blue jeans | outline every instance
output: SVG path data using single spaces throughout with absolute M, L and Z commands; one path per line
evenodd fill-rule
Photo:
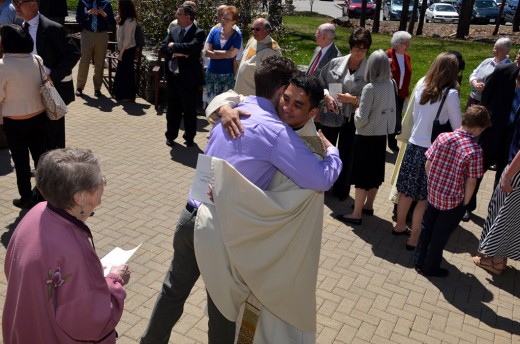
M 427 203 L 421 226 L 421 233 L 415 250 L 414 259 L 415 267 L 421 269 L 425 274 L 434 273 L 439 270 L 442 259 L 442 253 L 451 233 L 453 232 L 460 222 L 467 208 L 462 203 L 452 209 L 446 210 L 441 210 L 437 209 L 428 202 Z

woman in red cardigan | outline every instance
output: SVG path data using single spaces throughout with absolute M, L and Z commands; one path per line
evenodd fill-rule
M 411 36 L 407 31 L 398 31 L 393 34 L 391 41 L 391 49 L 387 50 L 387 54 L 390 60 L 392 77 L 396 83 L 398 89 L 396 101 L 396 123 L 395 134 L 388 134 L 388 145 L 391 150 L 395 152 L 399 151 L 395 137 L 396 135 L 401 133 L 401 116 L 405 99 L 407 99 L 409 95 L 409 88 L 412 71 L 410 57 L 407 52 L 410 46 Z

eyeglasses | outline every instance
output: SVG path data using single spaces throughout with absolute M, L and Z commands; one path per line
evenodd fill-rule
M 260 28 L 251 28 L 252 31 L 256 31 L 257 32 L 263 30 Z
M 231 21 L 234 19 L 230 17 L 223 17 L 222 19 L 225 21 Z

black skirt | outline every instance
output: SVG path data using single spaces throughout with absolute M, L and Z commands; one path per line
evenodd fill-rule
M 351 182 L 356 188 L 360 188 L 366 190 L 377 188 L 383 183 L 385 174 L 386 148 L 386 135 L 378 136 L 364 136 L 355 134 L 355 146 L 354 159 Z

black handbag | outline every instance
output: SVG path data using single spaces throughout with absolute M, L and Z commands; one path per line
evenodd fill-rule
M 337 112 L 328 110 L 327 107 L 326 101 L 321 101 L 319 107 L 320 111 L 319 114 L 320 122 L 319 120 L 320 125 L 328 127 L 341 127 L 345 123 L 346 119 L 343 115 L 340 108 Z
M 451 132 L 452 130 L 449 120 L 446 123 L 442 124 L 439 122 L 439 118 L 442 108 L 447 96 L 450 89 L 449 87 L 445 92 L 442 98 L 438 111 L 434 120 L 433 123 L 432 131 L 431 136 L 431 142 L 433 143 L 438 136 L 442 133 L 447 132 Z

